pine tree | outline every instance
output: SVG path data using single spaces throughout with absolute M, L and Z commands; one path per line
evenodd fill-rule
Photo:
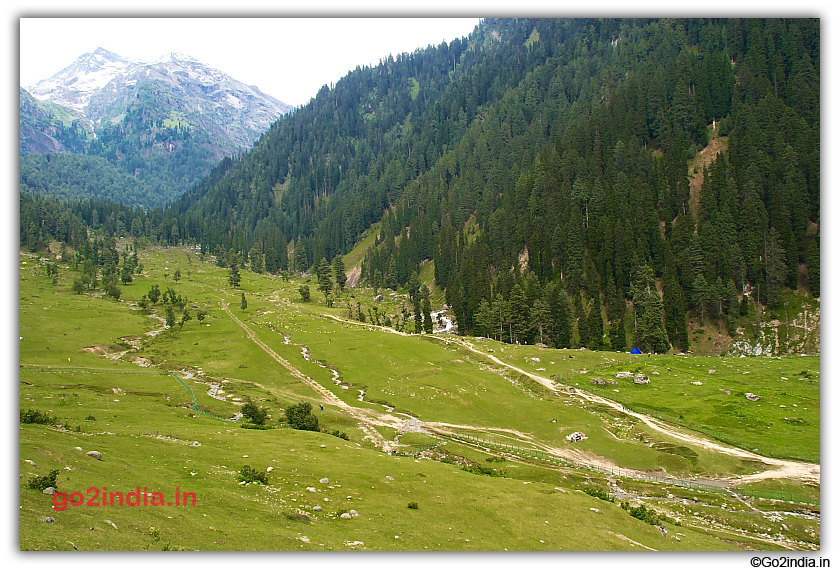
M 540 343 L 545 343 L 551 331 L 551 312 L 549 304 L 547 300 L 541 297 L 536 299 L 530 310 L 529 317 L 531 330 L 534 334 L 534 338 Z
M 333 259 L 333 263 L 332 265 L 336 283 L 338 286 L 340 291 L 343 291 L 344 286 L 347 281 L 347 277 L 342 255 L 338 255 Z
M 513 342 L 522 343 L 529 329 L 528 320 L 529 309 L 526 296 L 520 285 L 517 283 L 511 292 L 509 306 L 510 330 Z
M 239 287 L 241 280 L 241 276 L 239 271 L 238 264 L 235 260 L 231 264 L 229 274 L 229 283 L 232 287 L 237 288 Z
M 612 350 L 620 351 L 624 351 L 627 347 L 625 324 L 623 319 L 619 319 L 611 322 L 610 333 L 610 345 Z
M 413 302 L 415 327 L 414 334 L 421 334 L 422 330 L 423 322 L 422 310 L 421 303 L 421 299 L 419 295 L 414 297 Z
M 245 311 L 246 310 L 248 305 L 245 294 L 243 291 L 241 294 L 241 302 L 240 304 L 241 310 Z
M 696 306 L 700 313 L 700 317 L 701 323 L 705 318 L 705 310 L 712 297 L 709 286 L 703 274 L 700 274 L 695 280 L 693 285 L 694 299 Z
M 600 304 L 596 299 L 591 302 L 586 324 L 588 340 L 587 347 L 593 350 L 600 350 L 603 345 L 604 330 Z
M 424 331 L 428 334 L 432 334 L 433 330 L 433 325 L 431 313 L 430 295 L 430 291 L 427 285 L 423 284 L 421 288 L 420 294 L 422 298 L 423 326 Z
M 325 298 L 329 298 L 331 292 L 333 287 L 333 283 L 331 277 L 331 268 L 326 259 L 327 258 L 322 258 L 317 270 L 318 280 L 318 288 L 325 296 Z
M 391 257 L 386 275 L 384 281 L 384 287 L 396 291 L 399 285 L 398 281 L 398 277 L 396 263 L 395 259 Z
M 306 251 L 302 239 L 299 237 L 295 245 L 294 252 L 294 269 L 299 273 L 303 273 L 307 271 L 309 267 L 308 264 Z
M 809 284 L 812 295 L 816 298 L 820 298 L 820 257 L 819 234 L 816 239 L 813 239 L 808 247 L 807 254 L 807 260 Z
M 775 228 L 771 228 L 769 237 L 765 245 L 766 302 L 768 306 L 778 306 L 782 300 L 782 292 L 786 280 L 788 268 L 786 261 L 786 252 L 780 243 L 779 234 Z
M 557 287 L 556 292 L 556 303 L 552 303 L 553 307 L 553 312 L 554 346 L 557 348 L 571 348 L 573 339 L 573 329 L 572 325 L 573 315 L 573 310 L 571 302 L 566 292 L 561 287 Z
M 661 299 L 658 294 L 651 296 L 647 304 L 639 326 L 636 328 L 636 346 L 645 352 L 662 353 L 666 352 L 669 348 L 668 340 L 663 321 L 663 307 Z

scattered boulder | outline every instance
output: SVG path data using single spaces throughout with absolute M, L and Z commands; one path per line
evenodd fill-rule
M 725 394 L 727 395 L 731 395 L 733 393 L 729 390 L 725 390 Z
M 351 509 L 348 513 L 351 517 L 358 517 L 359 515 L 360 514 L 356 511 Z
M 320 479 L 320 481 L 319 482 L 323 484 L 329 484 L 330 482 L 329 478 L 325 478 L 327 477 Z
M 340 518 L 345 519 L 351 519 L 352 517 L 353 516 L 348 513 L 342 513 L 340 516 Z
M 600 514 L 603 512 L 600 509 L 596 508 L 591 508 L 589 509 L 596 513 Z
M 696 381 L 691 383 L 694 385 L 695 385 L 699 386 L 703 384 L 701 381 Z
M 273 471 L 273 466 L 269 466 L 268 468 L 267 466 L 266 472 L 269 472 Z
M 664 536 L 666 538 L 668 537 L 668 533 L 667 528 L 663 525 L 657 525 L 657 528 Z
M 37 464 L 34 461 L 26 459 L 25 462 L 31 465 L 35 468 L 38 468 Z
M 381 294 L 374 297 L 373 301 L 379 303 L 383 302 L 384 300 L 384 298 Z
M 745 393 L 745 397 L 749 400 L 751 401 L 755 401 L 759 400 L 759 396 L 758 396 L 755 394 L 751 393 L 747 392 L 749 393 Z
M 307 487 L 307 491 L 314 493 L 317 492 L 317 489 L 313 487 Z
M 318 506 L 313 507 L 313 510 L 319 512 L 323 510 L 321 506 L 320 505 Z
M 541 348 L 548 348 L 548 346 L 546 344 L 542 343 L 536 343 L 535 346 Z
M 391 476 L 386 476 L 386 479 L 393 481 L 395 479 Z
M 716 370 L 712 369 L 711 369 L 707 372 L 710 374 L 716 374 Z
M 650 380 L 648 376 L 640 373 L 634 376 L 634 384 L 649 384 Z
M 634 374 L 632 372 L 626 371 L 621 371 L 616 373 L 615 372 L 615 377 L 620 379 L 629 378 L 633 378 Z
M 299 537 L 299 539 L 305 543 L 310 543 L 311 541 L 308 537 L 304 536 Z
M 345 545 L 352 548 L 359 547 L 363 547 L 364 546 L 364 542 L 360 541 L 347 541 L 346 540 Z
M 93 458 L 101 461 L 102 459 L 102 453 L 98 451 L 90 451 L 85 454 Z
M 607 381 L 602 378 L 598 377 L 591 381 L 590 382 L 591 384 L 600 385 L 606 385 Z
M 45 517 L 40 519 L 40 522 L 48 523 L 49 524 L 53 524 L 55 523 L 55 519 L 52 517 Z
M 84 450 L 80 447 L 76 447 L 74 448 L 78 451 L 82 451 Z
M 44 494 L 53 495 L 56 493 L 56 489 L 53 487 L 52 486 L 45 488 L 43 491 Z

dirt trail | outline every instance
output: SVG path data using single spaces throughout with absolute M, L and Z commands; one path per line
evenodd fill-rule
M 326 404 L 336 406 L 360 422 L 362 430 L 373 440 L 376 445 L 386 451 L 391 451 L 390 443 L 372 426 L 380 426 L 393 428 L 399 430 L 405 420 L 392 415 L 373 410 L 353 407 L 337 397 L 329 390 L 321 386 L 318 382 L 304 374 L 264 343 L 257 338 L 253 331 L 230 311 L 228 303 L 223 301 L 223 308 L 231 318 L 235 322 L 245 331 L 249 338 L 259 346 L 271 357 L 285 368 L 294 376 L 306 384 L 321 395 Z
M 758 460 L 776 468 L 747 476 L 722 480 L 721 484 L 750 482 L 771 478 L 793 478 L 820 483 L 820 465 L 765 457 L 745 450 L 731 447 L 700 437 L 683 432 L 649 416 L 631 411 L 617 402 L 576 389 L 558 386 L 553 380 L 524 370 L 476 348 L 468 341 L 457 337 L 447 338 L 447 343 L 455 343 L 506 368 L 527 376 L 554 392 L 573 393 L 591 402 L 603 404 L 642 421 L 649 427 L 666 435 L 703 448 L 741 458 Z M 346 403 L 315 381 L 302 373 L 258 339 L 246 325 L 231 313 L 227 304 L 223 302 L 224 309 L 246 332 L 250 338 L 278 362 L 324 397 L 325 401 L 340 408 L 370 428 L 376 425 L 394 428 L 400 430 L 406 421 L 392 415 L 373 410 L 354 407 Z M 423 422 L 422 426 L 445 433 L 455 429 L 468 429 L 487 433 L 498 432 L 511 434 L 544 451 L 576 461 L 608 469 L 618 467 L 609 460 L 582 452 L 554 447 L 535 441 L 532 437 L 516 430 L 499 427 L 456 425 L 438 422 Z M 409 336 L 391 328 L 351 321 L 332 315 L 323 315 L 338 322 L 377 329 L 394 334 Z M 391 449 L 388 443 L 376 430 L 362 428 L 381 447 L 387 451 Z M 640 478 L 647 478 L 645 473 L 635 471 Z M 634 470 L 621 468 L 626 472 L 634 472 Z
M 676 439 L 717 452 L 747 459 L 759 460 L 766 464 L 775 466 L 774 469 L 751 475 L 737 478 L 738 483 L 749 482 L 772 478 L 793 478 L 820 483 L 820 465 L 766 457 L 749 451 L 731 447 L 697 436 L 685 433 L 649 416 L 631 411 L 617 402 L 576 389 L 558 388 L 556 383 L 550 379 L 529 372 L 505 362 L 491 354 L 479 350 L 466 340 L 456 339 L 454 342 L 507 368 L 529 377 L 555 392 L 570 392 L 580 396 L 589 401 L 606 405 L 616 410 L 640 420 L 653 429 Z

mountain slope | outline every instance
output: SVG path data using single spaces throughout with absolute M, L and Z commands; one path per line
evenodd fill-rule
M 131 61 L 99 47 L 95 52 L 82 55 L 75 62 L 52 77 L 39 82 L 29 90 L 33 97 L 72 108 L 94 123 L 105 121 L 117 122 L 139 90 L 149 84 L 166 91 L 177 106 L 177 111 L 184 114 L 191 123 L 200 125 L 214 136 L 226 155 L 237 148 L 248 148 L 278 117 L 292 109 L 289 105 L 261 92 L 257 87 L 246 85 L 218 70 L 206 65 L 187 55 L 170 53 L 152 62 Z

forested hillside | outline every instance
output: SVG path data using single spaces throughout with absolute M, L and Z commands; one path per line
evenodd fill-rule
M 164 90 L 153 86 L 143 86 L 118 122 L 99 124 L 95 137 L 88 135 L 75 123 L 63 130 L 42 120 L 40 128 L 21 130 L 21 191 L 72 199 L 100 198 L 145 208 L 162 207 L 170 203 L 188 188 L 198 183 L 224 156 L 223 150 L 214 145 L 205 129 L 197 128 L 171 108 L 178 101 Z M 44 103 L 39 103 L 26 94 L 26 99 L 30 104 L 21 108 L 21 123 L 35 122 L 30 117 L 42 117 Z M 65 143 L 48 145 L 40 141 L 50 142 L 44 132 L 56 132 L 55 140 Z M 22 89 L 21 102 L 25 93 Z M 68 177 L 69 170 L 75 171 Z
M 375 67 L 357 68 L 296 112 L 277 121 L 251 152 L 223 160 L 210 176 L 142 227 L 148 236 L 167 243 L 192 239 L 210 253 L 261 253 L 278 269 L 304 270 L 349 251 L 366 228 L 381 220 L 380 234 L 365 260 L 361 277 L 372 285 L 396 288 L 409 282 L 423 260 L 434 259 L 436 286 L 444 288 L 460 329 L 510 342 L 544 343 L 551 346 L 626 349 L 628 332 L 640 349 L 661 352 L 672 346 L 688 349 L 688 311 L 704 318 L 726 318 L 731 331 L 750 303 L 777 306 L 785 288 L 803 288 L 819 296 L 820 29 L 818 20 L 622 20 L 517 20 L 485 20 L 470 37 L 382 61 Z M 705 169 L 694 172 L 688 164 L 714 139 L 722 151 Z M 287 260 L 286 250 L 291 241 L 296 253 Z M 691 179 L 704 180 L 692 190 Z

